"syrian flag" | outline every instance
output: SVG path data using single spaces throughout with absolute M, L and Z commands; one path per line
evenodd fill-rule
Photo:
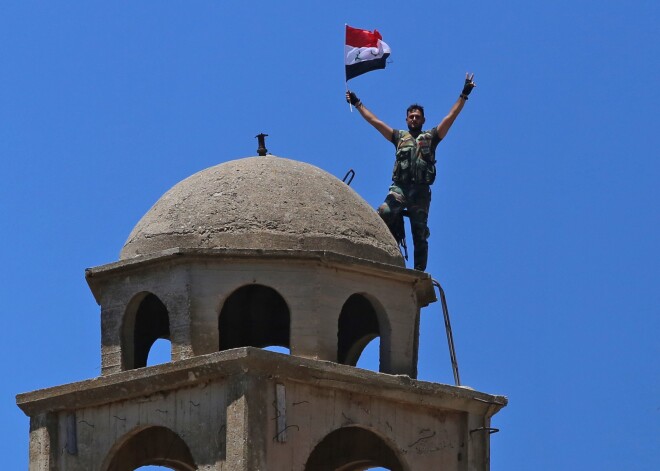
M 386 60 L 390 54 L 390 49 L 388 45 L 382 41 L 382 37 L 377 30 L 371 31 L 363 30 L 351 27 L 346 24 L 345 59 L 346 81 L 370 71 L 385 68 Z

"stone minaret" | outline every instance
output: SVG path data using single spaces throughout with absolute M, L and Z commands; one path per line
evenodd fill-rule
M 30 470 L 131 471 L 149 463 L 178 470 L 271 471 L 363 470 L 376 466 L 399 471 L 455 470 L 486 471 L 489 467 L 490 417 L 506 404 L 506 399 L 468 389 L 416 380 L 420 309 L 436 300 L 430 275 L 407 269 L 392 237 L 373 209 L 349 187 L 329 174 L 308 164 L 267 155 L 232 161 L 201 171 L 176 185 L 158 200 L 132 231 L 117 262 L 87 270 L 86 279 L 101 309 L 101 377 L 18 395 L 17 403 L 30 418 Z M 380 337 L 380 373 L 354 367 L 368 341 Z M 171 341 L 171 362 L 147 367 L 149 350 L 158 338 Z M 268 345 L 289 348 L 290 356 L 262 349 Z

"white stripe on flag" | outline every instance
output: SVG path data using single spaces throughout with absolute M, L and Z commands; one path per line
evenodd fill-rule
M 385 42 L 379 41 L 379 47 L 363 47 L 361 48 L 345 45 L 345 65 L 350 65 L 361 62 L 378 59 L 383 57 L 383 55 L 391 51 Z

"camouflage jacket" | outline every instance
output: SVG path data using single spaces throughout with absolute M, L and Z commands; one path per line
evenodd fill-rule
M 406 185 L 409 184 L 421 184 L 430 185 L 434 182 L 436 177 L 435 156 L 435 150 L 440 140 L 437 133 L 437 127 L 430 130 L 422 131 L 418 137 L 414 138 L 409 131 L 399 130 L 395 130 L 393 134 L 392 141 L 396 148 L 396 160 L 394 166 L 392 178 L 394 183 Z

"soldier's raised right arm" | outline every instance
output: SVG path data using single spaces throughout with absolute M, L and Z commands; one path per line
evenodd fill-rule
M 394 130 L 388 125 L 379 119 L 370 111 L 369 111 L 353 92 L 347 90 L 346 95 L 346 100 L 356 108 L 364 119 L 375 128 L 390 142 L 392 142 Z

